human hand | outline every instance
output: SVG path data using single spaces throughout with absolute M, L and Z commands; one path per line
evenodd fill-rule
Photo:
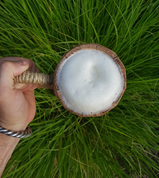
M 33 119 L 35 115 L 36 109 L 36 105 L 35 101 L 34 90 L 36 86 L 25 84 L 14 84 L 14 80 L 13 82 L 14 77 L 19 75 L 23 73 L 24 71 L 28 69 L 30 71 L 35 72 L 39 72 L 39 70 L 36 66 L 34 62 L 28 59 L 26 59 L 18 57 L 3 57 L 5 58 L 0 58 L 0 126 L 1 126 L 9 130 L 17 131 L 24 130 L 27 126 Z

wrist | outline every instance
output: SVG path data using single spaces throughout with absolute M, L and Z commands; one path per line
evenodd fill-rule
M 31 127 L 27 127 L 25 130 L 21 131 L 16 132 L 18 131 L 16 131 L 8 130 L 0 126 L 0 133 L 4 134 L 8 136 L 19 138 L 25 138 L 30 137 L 30 136 L 32 133 L 31 129 L 29 128 Z
M 20 125 L 15 125 L 11 124 L 13 125 L 5 124 L 0 122 L 0 133 L 6 135 L 10 137 L 22 138 L 26 138 L 30 136 L 32 133 L 32 132 L 30 128 L 31 127 L 26 127 L 23 125 L 24 126 Z
M 19 124 L 7 123 L 3 122 L 2 118 L 1 120 L 0 118 L 0 127 L 2 127 L 6 129 L 7 130 L 16 131 L 16 132 L 25 130 L 27 126 L 27 124 L 17 123 Z
M 4 153 L 2 154 L 0 154 L 0 160 L 3 160 L 4 159 L 6 154 L 9 156 L 11 156 L 12 153 L 18 143 L 20 139 L 21 138 L 16 138 L 5 135 L 1 133 L 0 134 L 0 153 Z
M 0 133 L 0 147 L 4 147 L 3 146 L 7 147 L 11 147 L 19 142 L 20 138 L 11 137 L 2 133 Z

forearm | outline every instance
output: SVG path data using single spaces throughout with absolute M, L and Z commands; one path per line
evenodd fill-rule
M 5 135 L 1 133 L 0 134 L 0 177 L 1 177 L 4 170 L 14 150 L 20 139 L 19 138 L 15 138 L 10 136 Z

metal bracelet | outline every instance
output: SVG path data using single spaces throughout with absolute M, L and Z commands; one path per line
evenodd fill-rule
M 8 130 L 0 126 L 0 133 L 2 133 L 6 135 L 18 138 L 25 138 L 30 136 L 32 132 L 30 128 L 31 127 L 27 127 L 24 131 L 17 131 L 19 132 Z

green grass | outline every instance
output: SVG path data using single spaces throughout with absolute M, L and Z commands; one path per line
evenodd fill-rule
M 117 107 L 112 110 L 104 116 L 96 118 L 80 118 L 65 110 L 60 103 L 51 90 L 37 89 L 35 92 L 37 108 L 35 119 L 30 123 L 33 133 L 31 137 L 26 139 L 21 139 L 11 159 L 8 164 L 2 177 L 7 178 L 13 177 L 18 178 L 115 178 L 141 177 L 156 178 L 159 176 L 159 0 L 4 0 L 0 2 L 0 56 L 21 56 L 35 61 L 41 72 L 49 74 L 53 73 L 62 55 L 75 46 L 84 43 L 98 43 L 116 52 L 126 68 L 127 74 L 127 89 Z

